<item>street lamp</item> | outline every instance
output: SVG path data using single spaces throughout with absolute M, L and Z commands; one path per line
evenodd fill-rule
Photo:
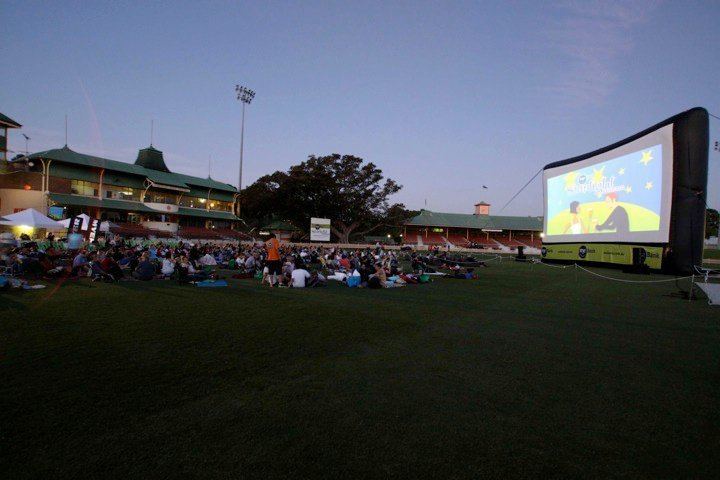
M 240 161 L 239 172 L 238 192 L 240 195 L 242 188 L 243 153 L 244 147 L 244 130 L 245 108 L 246 104 L 250 104 L 255 95 L 254 91 L 244 86 L 236 85 L 235 89 L 237 96 L 237 100 L 242 101 L 242 112 L 241 135 Z M 241 195 L 238 198 L 238 216 L 240 216 L 241 210 Z
M 27 135 L 23 133 L 22 135 L 25 139 L 26 148 L 25 152 L 27 157 L 29 155 L 28 144 L 28 143 L 30 139 Z

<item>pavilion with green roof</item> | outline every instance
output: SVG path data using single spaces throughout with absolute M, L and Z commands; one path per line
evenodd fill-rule
M 84 212 L 92 217 L 117 223 L 138 224 L 146 228 L 175 233 L 184 228 L 229 230 L 239 226 L 240 219 L 235 215 L 237 190 L 234 186 L 209 178 L 202 178 L 173 172 L 167 167 L 162 151 L 152 146 L 139 150 L 134 164 L 73 151 L 68 146 L 35 153 L 11 163 L 23 163 L 14 166 L 18 174 L 1 176 L 0 181 L 0 201 L 4 193 L 14 189 L 18 192 L 7 195 L 10 203 L 19 202 L 23 208 L 33 207 L 45 212 L 51 211 L 57 216 L 67 217 Z
M 515 248 L 519 246 L 540 247 L 540 234 L 543 228 L 543 218 L 539 216 L 511 216 L 489 215 L 490 204 L 481 202 L 475 205 L 476 213 L 470 214 L 434 212 L 429 210 L 421 210 L 418 215 L 406 221 L 403 226 L 403 243 L 433 246 L 451 246 L 464 247 L 472 245 L 488 248 L 500 248 L 504 247 Z

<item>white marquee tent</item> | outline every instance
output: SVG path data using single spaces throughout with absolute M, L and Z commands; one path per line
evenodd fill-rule
M 0 225 L 15 226 L 25 226 L 34 228 L 55 229 L 62 229 L 64 225 L 46 216 L 34 209 L 31 208 L 12 214 L 6 216 L 3 221 L 0 221 Z

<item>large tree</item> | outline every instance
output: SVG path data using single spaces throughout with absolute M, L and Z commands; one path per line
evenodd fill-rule
M 705 238 L 718 237 L 718 230 L 720 223 L 720 216 L 717 210 L 709 208 L 706 211 L 706 215 Z
M 364 235 L 384 225 L 398 225 L 412 214 L 401 204 L 390 204 L 389 198 L 403 188 L 393 180 L 384 177 L 381 170 L 374 164 L 352 155 L 333 154 L 325 156 L 311 156 L 305 161 L 292 167 L 286 172 L 279 171 L 262 177 L 242 192 L 242 201 L 244 216 L 257 223 L 261 223 L 271 217 L 279 217 L 293 222 L 298 226 L 308 225 L 310 217 L 330 218 L 332 222 L 332 232 L 340 243 L 348 242 L 351 236 Z

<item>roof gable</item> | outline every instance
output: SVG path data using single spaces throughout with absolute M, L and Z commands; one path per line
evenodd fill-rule
M 22 127 L 22 125 L 5 115 L 1 113 L 0 114 L 0 125 L 2 125 L 8 128 L 18 128 Z

